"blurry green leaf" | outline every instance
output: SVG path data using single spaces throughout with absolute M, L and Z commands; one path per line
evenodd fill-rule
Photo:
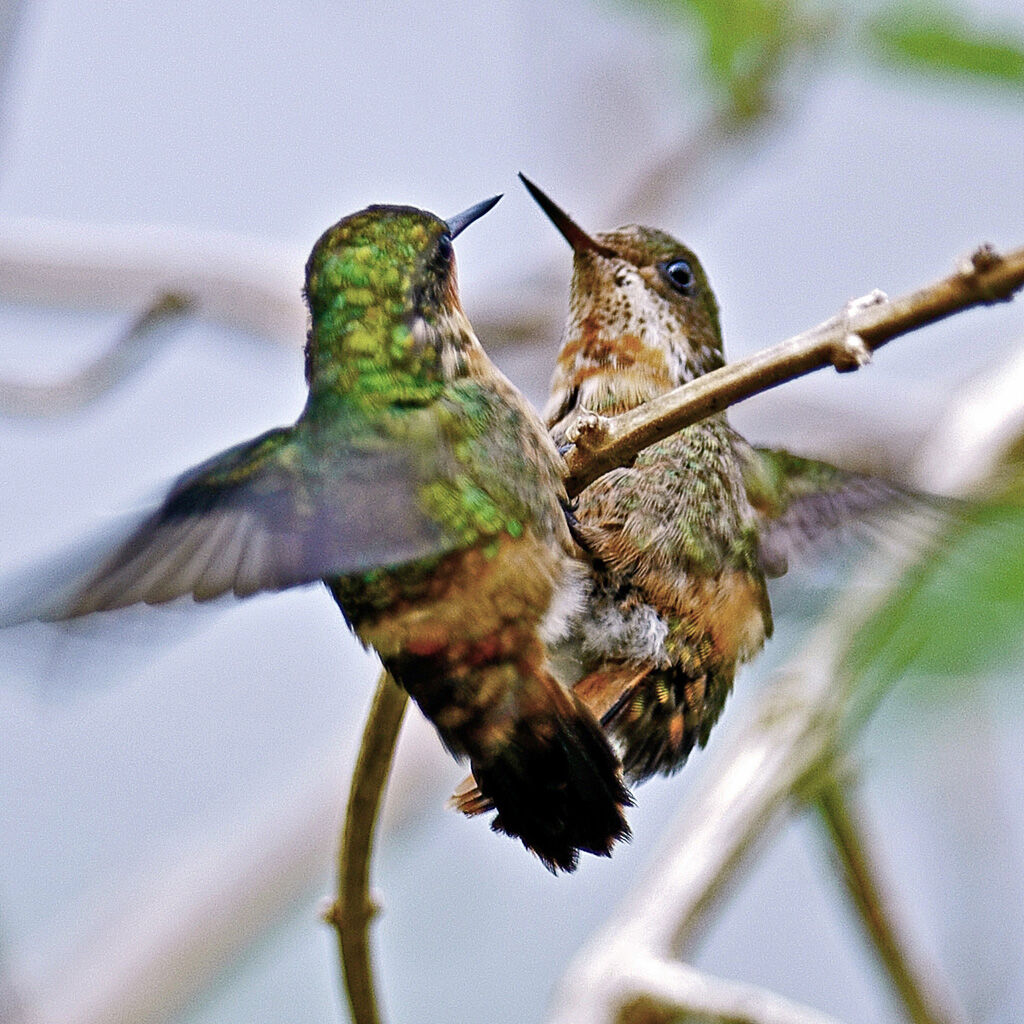
M 855 636 L 846 654 L 845 665 L 862 693 L 855 716 L 869 710 L 894 683 L 933 686 L 937 680 L 949 679 L 962 686 L 966 678 L 987 676 L 1021 654 L 1024 644 L 1024 509 L 1017 504 L 975 508 L 956 523 L 940 544 L 907 572 L 891 596 Z
M 921 5 L 901 3 L 893 6 L 867 24 L 868 42 L 878 57 L 893 65 L 939 75 L 977 78 L 1018 87 L 1024 86 L 1024 38 L 1009 30 L 1002 32 L 980 29 L 957 11 L 934 5 Z
M 711 85 L 726 98 L 731 115 L 738 121 L 755 120 L 771 107 L 771 89 L 776 79 L 800 49 L 822 36 L 824 23 L 819 15 L 809 13 L 798 0 L 637 0 L 642 4 L 696 28 L 702 38 L 704 67 Z

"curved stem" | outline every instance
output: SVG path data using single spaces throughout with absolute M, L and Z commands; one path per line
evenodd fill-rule
M 841 864 L 846 888 L 894 988 L 902 1001 L 908 1019 L 916 1024 L 961 1024 L 964 1018 L 947 993 L 940 990 L 937 971 L 919 964 L 891 909 L 865 839 L 863 826 L 842 783 L 833 775 L 825 779 L 815 801 Z
M 338 863 L 338 897 L 324 917 L 336 929 L 344 984 L 354 1024 L 380 1024 L 380 1018 L 370 951 L 369 926 L 378 909 L 369 893 L 369 868 L 379 808 L 390 770 L 395 746 L 408 699 L 407 695 L 386 671 L 382 671 L 365 726 L 350 789 Z

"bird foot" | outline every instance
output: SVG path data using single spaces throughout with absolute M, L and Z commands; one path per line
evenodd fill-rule
M 610 420 L 586 409 L 581 409 L 574 421 L 567 428 L 565 436 L 567 442 L 582 448 L 598 443 L 607 433 Z

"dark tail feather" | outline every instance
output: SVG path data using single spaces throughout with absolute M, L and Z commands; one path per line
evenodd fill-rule
M 579 701 L 559 689 L 554 707 L 543 718 L 535 714 L 514 724 L 511 736 L 486 762 L 470 759 L 481 795 L 498 811 L 491 828 L 519 839 L 553 872 L 575 870 L 580 851 L 608 857 L 615 842 L 631 836 L 622 809 L 634 803 L 622 780 L 620 765 L 596 720 Z
M 431 664 L 421 657 L 413 664 L 389 666 L 434 725 L 447 748 L 458 757 L 468 756 L 475 780 L 460 787 L 453 800 L 462 813 L 479 814 L 494 808 L 493 830 L 518 838 L 553 871 L 575 869 L 580 851 L 607 856 L 615 842 L 630 835 L 622 810 L 633 801 L 621 778 L 621 765 L 596 718 L 581 701 L 558 684 L 540 663 L 545 654 L 538 638 L 526 637 L 519 648 L 520 657 L 510 663 L 504 650 L 490 660 L 479 660 L 471 671 L 453 669 L 448 663 Z

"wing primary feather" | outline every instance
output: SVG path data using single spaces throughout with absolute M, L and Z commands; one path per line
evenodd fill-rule
M 190 582 L 193 572 L 193 564 L 197 554 L 203 546 L 206 536 L 202 522 L 198 519 L 194 521 L 183 520 L 184 531 L 175 546 L 180 548 L 180 556 L 172 559 L 167 566 L 167 573 L 162 583 L 162 587 L 167 596 L 164 601 L 190 592 Z
M 105 610 L 142 602 L 149 604 L 163 603 L 181 595 L 184 591 L 171 586 L 171 575 L 183 575 L 194 556 L 194 552 L 204 543 L 204 537 L 195 524 L 180 524 L 169 533 L 161 533 L 159 551 L 145 545 L 111 572 L 101 574 L 98 580 L 88 586 L 92 593 L 91 610 Z
M 243 550 L 235 576 L 234 587 L 235 594 L 240 597 L 249 596 L 261 590 L 261 573 L 266 562 L 266 541 L 264 535 L 258 530 L 253 530 L 246 545 Z

